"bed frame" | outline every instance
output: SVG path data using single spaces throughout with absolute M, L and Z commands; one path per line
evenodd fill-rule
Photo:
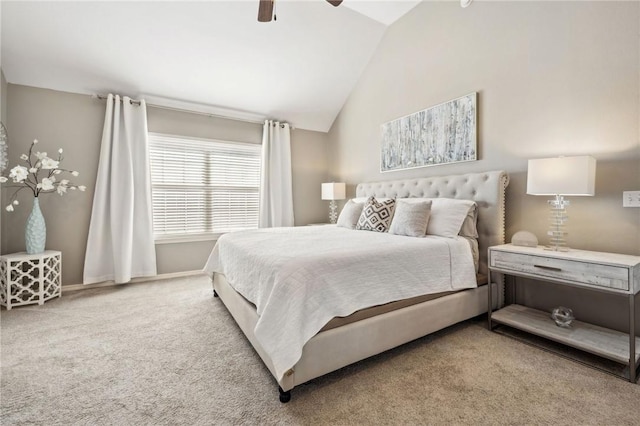
M 320 332 L 305 344 L 301 358 L 293 368 L 286 372 L 281 380 L 276 377 L 271 359 L 258 342 L 254 334 L 254 329 L 259 318 L 254 307 L 233 289 L 222 274 L 215 274 L 213 280 L 214 295 L 221 299 L 278 383 L 281 402 L 289 402 L 292 388 L 310 380 L 460 322 L 487 312 L 488 300 L 487 285 L 463 291 Z M 504 170 L 479 173 L 359 184 L 356 189 L 356 197 L 370 196 L 403 198 L 414 197 L 470 199 L 478 204 L 478 238 L 480 256 L 479 274 L 487 275 L 488 247 L 504 243 L 505 192 L 509 179 Z M 503 305 L 503 283 L 488 283 L 494 286 L 494 307 Z

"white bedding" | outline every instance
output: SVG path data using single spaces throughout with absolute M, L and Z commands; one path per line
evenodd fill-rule
M 469 242 L 462 238 L 427 237 L 418 238 L 366 231 L 359 231 L 331 226 L 308 226 L 291 228 L 275 228 L 229 233 L 220 237 L 205 266 L 205 272 L 211 275 L 215 272 L 224 274 L 228 282 L 245 298 L 255 304 L 260 317 L 255 330 L 255 336 L 272 359 L 277 379 L 281 378 L 300 358 L 304 344 L 334 317 L 347 316 L 360 309 L 421 295 L 477 287 L 475 269 Z

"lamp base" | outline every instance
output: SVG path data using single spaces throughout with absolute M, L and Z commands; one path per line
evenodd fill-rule
M 331 200 L 330 203 L 330 212 L 329 216 L 331 225 L 332 224 L 336 224 L 338 215 L 337 212 L 337 204 L 335 200 Z
M 550 227 L 547 233 L 550 238 L 549 245 L 545 246 L 545 250 L 558 251 L 565 252 L 570 250 L 567 246 L 565 238 L 567 234 L 565 230 L 565 226 L 568 220 L 568 216 L 566 212 L 566 207 L 571 204 L 569 201 L 564 199 L 563 195 L 556 195 L 554 199 L 548 201 L 550 208 Z

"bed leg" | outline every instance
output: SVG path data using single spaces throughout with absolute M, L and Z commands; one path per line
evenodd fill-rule
M 278 387 L 279 391 L 279 399 L 281 403 L 286 403 L 290 401 L 291 397 L 291 392 L 289 391 L 283 391 L 283 390 L 280 386 Z
M 213 291 L 213 296 L 216 298 L 220 297 L 219 296 L 215 289 Z

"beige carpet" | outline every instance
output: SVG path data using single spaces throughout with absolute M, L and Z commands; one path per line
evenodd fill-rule
M 61 425 L 292 424 L 513 424 L 640 425 L 640 387 L 486 330 L 478 319 L 463 323 L 295 388 L 289 404 L 279 404 L 276 383 L 219 300 L 213 298 L 207 277 L 189 278 L 66 293 L 45 305 L 18 308 L 1 312 L 1 425 L 26 424 Z

